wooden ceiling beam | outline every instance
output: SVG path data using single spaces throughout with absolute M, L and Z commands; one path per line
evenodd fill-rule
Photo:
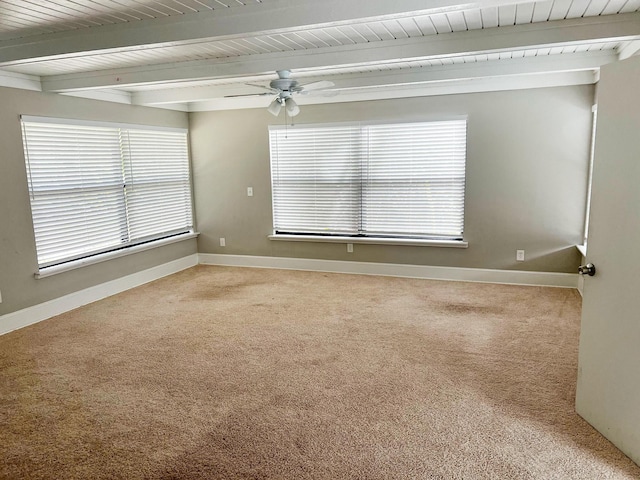
M 99 52 L 124 52 L 151 46 L 169 46 L 243 37 L 248 35 L 284 33 L 301 29 L 343 25 L 358 22 L 397 18 L 413 15 L 421 15 L 525 3 L 531 0 L 431 0 L 427 3 L 423 0 L 322 0 L 272 0 L 247 6 L 203 11 L 152 19 L 108 25 L 16 38 L 0 38 L 0 66 L 14 65 L 39 59 L 71 58 Z
M 231 78 L 272 73 L 276 70 L 320 69 L 338 66 L 397 61 L 429 57 L 435 58 L 545 47 L 563 46 L 570 44 L 640 40 L 640 13 L 631 13 L 528 24 L 404 39 L 289 52 L 270 53 L 211 60 L 181 62 L 41 77 L 43 90 L 56 92 L 100 88 L 126 88 L 126 86 L 171 84 L 175 86 L 181 82 L 220 78 Z

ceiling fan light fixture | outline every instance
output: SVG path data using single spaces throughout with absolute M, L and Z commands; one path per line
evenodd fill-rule
M 299 114 L 300 113 L 300 109 L 296 102 L 290 97 L 288 97 L 285 101 L 286 110 L 289 115 L 289 116 L 293 117 Z
M 276 98 L 269 106 L 267 110 L 268 110 L 268 112 L 275 116 L 278 116 L 281 110 L 282 106 L 279 98 Z
M 277 117 L 284 106 L 286 115 L 294 117 L 300 113 L 300 109 L 298 105 L 292 97 L 295 95 L 308 95 L 333 96 L 338 94 L 338 91 L 332 90 L 326 90 L 335 86 L 333 82 L 323 80 L 301 85 L 297 80 L 291 78 L 291 71 L 287 70 L 277 70 L 278 78 L 271 81 L 268 86 L 257 84 L 247 83 L 246 85 L 268 91 L 268 92 L 229 95 L 225 98 L 272 95 L 274 94 L 278 96 L 268 105 L 267 109 L 271 114 Z

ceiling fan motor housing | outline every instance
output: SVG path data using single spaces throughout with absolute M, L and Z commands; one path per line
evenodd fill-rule
M 295 80 L 291 79 L 285 79 L 279 78 L 270 82 L 270 87 L 274 89 L 280 90 L 286 92 L 297 92 L 303 89 L 299 86 L 299 82 Z
M 276 117 L 278 115 L 282 107 L 285 107 L 288 114 L 293 117 L 299 114 L 300 110 L 297 104 L 293 99 L 293 94 L 302 92 L 307 94 L 306 88 L 317 91 L 335 86 L 332 82 L 326 81 L 315 82 L 305 85 L 300 85 L 299 82 L 290 77 L 291 72 L 288 70 L 280 70 L 276 72 L 279 78 L 273 80 L 269 83 L 269 87 L 273 93 L 277 93 L 277 97 L 272 101 L 267 110 Z

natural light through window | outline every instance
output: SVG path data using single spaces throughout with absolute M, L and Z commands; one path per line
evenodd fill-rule
M 40 269 L 193 231 L 190 180 L 186 129 L 179 129 L 84 122 L 50 118 L 22 116 L 24 147 L 38 262 Z
M 274 235 L 303 235 L 377 238 L 462 240 L 464 229 L 464 204 L 466 149 L 466 119 L 414 123 L 382 124 L 346 124 L 299 126 L 294 128 L 270 127 L 270 141 Z

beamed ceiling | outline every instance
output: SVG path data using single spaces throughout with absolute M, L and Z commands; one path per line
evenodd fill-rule
M 339 96 L 297 96 L 300 104 L 336 102 L 596 83 L 600 66 L 640 52 L 640 0 L 480 0 L 468 2 L 457 0 L 51 0 L 0 0 L 0 85 L 95 98 L 133 104 L 192 111 L 261 107 L 270 104 L 271 96 L 227 97 L 263 91 L 246 83 L 268 84 L 278 70 L 288 69 L 302 83 L 331 79 Z

